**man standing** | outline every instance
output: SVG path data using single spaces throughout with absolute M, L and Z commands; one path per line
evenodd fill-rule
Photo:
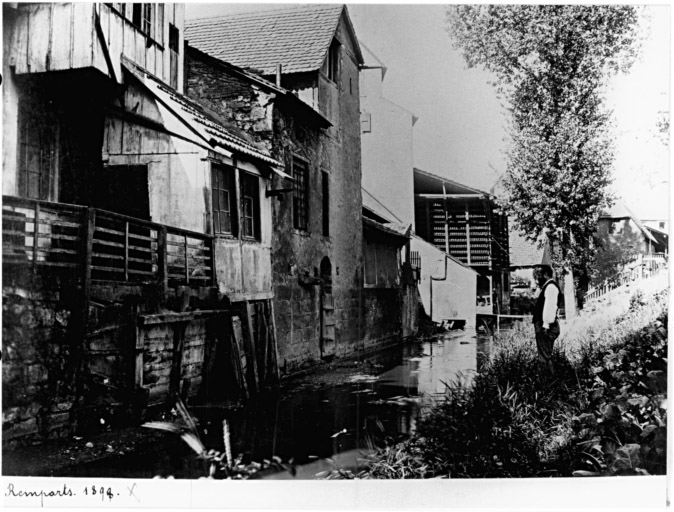
M 562 297 L 559 286 L 553 278 L 553 272 L 551 267 L 547 265 L 539 265 L 534 270 L 534 279 L 541 290 L 538 296 L 534 309 L 533 318 L 539 361 L 546 366 L 550 373 L 554 375 L 554 367 L 551 360 L 554 341 L 559 337 L 560 329 L 557 319 L 558 307 Z

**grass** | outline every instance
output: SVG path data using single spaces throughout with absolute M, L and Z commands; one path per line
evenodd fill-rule
M 522 326 L 501 338 L 489 361 L 474 380 L 470 388 L 456 383 L 447 386 L 446 396 L 425 417 L 412 437 L 403 443 L 387 447 L 367 457 L 365 469 L 357 475 L 332 474 L 329 478 L 438 478 L 525 477 L 665 474 L 666 446 L 667 292 L 650 295 L 637 291 L 614 316 L 602 314 L 603 307 L 577 321 L 580 327 L 569 331 L 557 345 L 553 355 L 556 371 L 553 377 L 538 366 L 532 326 Z

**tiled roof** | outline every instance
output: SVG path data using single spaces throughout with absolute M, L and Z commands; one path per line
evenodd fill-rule
M 192 100 L 168 87 L 164 83 L 125 60 L 125 67 L 134 74 L 157 99 L 163 109 L 179 120 L 190 132 L 209 146 L 216 148 L 217 146 L 244 154 L 271 165 L 277 173 L 289 176 L 279 170 L 283 168 L 283 163 L 276 160 L 250 143 L 234 135 L 204 111 L 202 107 Z M 174 131 L 184 132 L 178 128 Z
M 255 70 L 264 75 L 275 75 L 277 65 L 282 64 L 282 73 L 293 73 L 315 71 L 321 68 L 345 6 L 338 4 L 306 4 L 299 8 L 270 10 L 190 20 L 186 22 L 186 30 L 185 35 L 190 45 L 212 56 L 241 67 Z
M 547 263 L 545 252 L 545 248 L 538 248 L 536 244 L 527 240 L 523 234 L 512 226 L 509 231 L 509 246 L 510 264 L 512 267 L 537 265 Z

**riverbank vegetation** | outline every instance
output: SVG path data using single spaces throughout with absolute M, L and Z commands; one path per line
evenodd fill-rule
M 378 450 L 364 459 L 364 468 L 358 472 L 336 469 L 326 478 L 420 478 L 533 477 L 665 474 L 666 450 L 667 294 L 663 292 L 647 297 L 638 291 L 631 297 L 629 309 L 618 316 L 592 314 L 582 317 L 558 345 L 554 353 L 555 375 L 551 376 L 539 368 L 531 326 L 523 326 L 499 339 L 490 359 L 469 387 L 460 383 L 448 383 L 445 397 L 430 410 L 408 441 Z

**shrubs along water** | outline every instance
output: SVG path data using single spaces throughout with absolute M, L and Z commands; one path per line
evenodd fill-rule
M 539 367 L 531 327 L 523 326 L 499 339 L 491 357 L 469 387 L 458 383 L 447 386 L 446 396 L 423 418 L 412 438 L 400 444 L 386 447 L 367 457 L 364 469 L 357 474 L 335 471 L 328 477 L 349 478 L 422 478 L 531 477 L 666 474 L 667 294 L 663 292 L 650 297 L 634 296 L 627 312 L 616 318 L 594 318 L 582 336 L 568 337 L 556 347 L 553 355 L 556 371 L 553 377 Z

